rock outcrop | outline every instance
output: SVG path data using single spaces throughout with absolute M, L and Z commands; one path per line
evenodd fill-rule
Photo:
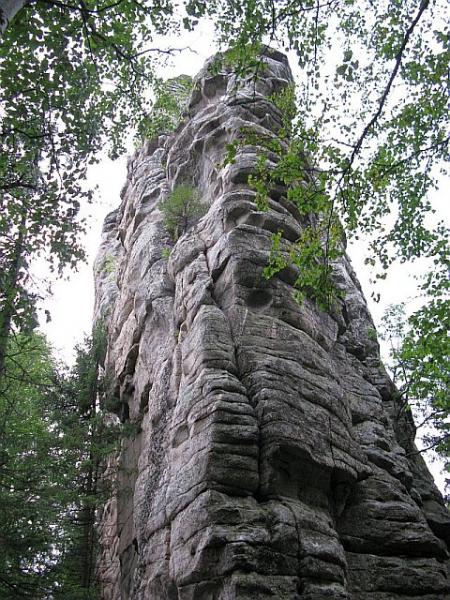
M 293 299 L 293 282 L 298 275 L 287 268 L 268 282 L 261 274 L 270 253 L 272 232 L 282 231 L 287 242 L 297 239 L 301 231 L 300 216 L 281 191 L 270 200 L 268 212 L 259 212 L 248 179 L 257 158 L 257 148 L 244 146 L 233 164 L 223 165 L 226 145 L 235 140 L 244 125 L 271 136 L 281 127 L 280 112 L 268 99 L 292 80 L 286 57 L 274 51 L 266 51 L 259 79 L 238 80 L 226 67 L 207 64 L 197 78 L 185 121 L 174 134 L 145 143 L 131 160 L 120 208 L 107 217 L 101 250 L 97 262 L 97 317 L 107 318 L 109 335 L 106 369 L 115 383 L 111 402 L 122 421 L 130 421 L 130 434 L 123 439 L 116 466 L 116 492 L 103 509 L 99 530 L 101 549 L 99 568 L 104 600 L 324 600 L 435 600 L 449 598 L 448 553 L 450 518 L 428 471 L 413 444 L 413 426 L 408 413 L 399 411 L 394 389 L 381 364 L 372 322 L 359 284 L 346 256 L 335 264 L 334 278 L 344 295 L 331 315 L 307 299 L 300 305 Z M 173 243 L 165 228 L 159 205 L 176 185 L 189 183 L 198 190 L 206 213 Z

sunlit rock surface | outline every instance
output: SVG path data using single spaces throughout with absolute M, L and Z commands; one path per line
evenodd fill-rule
M 287 270 L 268 282 L 261 276 L 271 248 L 271 233 L 281 230 L 286 241 L 296 240 L 301 230 L 299 215 L 280 192 L 271 199 L 269 212 L 258 212 L 247 178 L 256 163 L 256 148 L 244 147 L 233 165 L 223 166 L 226 145 L 236 139 L 243 124 L 273 136 L 281 126 L 280 114 L 268 98 L 293 80 L 285 56 L 268 50 L 258 80 L 238 81 L 231 72 L 211 70 L 211 60 L 198 76 L 186 119 L 173 135 L 146 143 L 131 160 L 120 208 L 106 218 L 102 247 L 96 264 L 97 316 L 108 320 L 108 352 L 105 368 L 114 391 L 109 401 L 122 421 L 130 423 L 130 435 L 123 440 L 113 487 L 118 490 L 101 513 L 99 572 L 105 600 L 235 600 L 273 599 L 432 600 L 448 598 L 447 546 L 450 536 L 449 515 L 420 455 L 415 452 L 411 418 L 396 405 L 393 387 L 382 366 L 370 316 L 361 289 L 347 257 L 336 264 L 334 276 L 345 297 L 329 316 L 308 299 L 301 306 L 292 299 L 295 273 Z M 198 189 L 207 213 L 173 244 L 165 229 L 159 204 L 177 184 L 189 183 Z M 169 259 L 162 250 L 173 248 Z

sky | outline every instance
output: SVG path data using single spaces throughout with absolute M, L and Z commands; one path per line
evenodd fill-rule
M 48 337 L 58 357 L 70 364 L 73 360 L 75 347 L 91 330 L 94 296 L 94 289 L 92 267 L 100 243 L 103 220 L 110 211 L 118 207 L 120 200 L 119 195 L 126 178 L 126 155 L 113 162 L 105 154 L 100 162 L 89 169 L 88 183 L 89 187 L 97 187 L 94 204 L 83 208 L 81 216 L 87 219 L 88 229 L 84 242 L 88 258 L 87 263 L 79 265 L 77 272 L 69 272 L 65 279 L 52 280 L 52 296 L 43 301 L 40 313 L 41 328 Z M 376 303 L 370 298 L 373 287 L 370 282 L 371 274 L 364 262 L 366 251 L 363 240 L 351 245 L 348 250 L 353 264 L 366 296 L 376 327 L 381 324 L 385 308 L 390 304 L 411 300 L 417 296 L 417 284 L 414 278 L 424 266 L 410 265 L 393 265 L 390 270 L 387 279 L 379 284 L 376 291 L 381 294 L 381 301 Z M 206 25 L 205 27 L 185 37 L 180 44 L 195 48 L 196 52 L 184 52 L 174 59 L 172 66 L 166 66 L 160 74 L 166 79 L 182 74 L 194 76 L 200 69 L 206 59 L 214 53 L 212 28 Z M 438 213 L 450 217 L 449 197 L 450 182 L 442 180 L 440 188 L 433 194 L 432 202 Z M 443 491 L 444 481 L 441 464 L 431 463 L 430 467 L 439 486 Z M 37 276 L 47 280 L 51 277 L 42 264 L 36 270 Z M 44 316 L 44 309 L 51 313 L 51 321 L 47 322 Z M 130 153 L 133 146 L 130 142 Z

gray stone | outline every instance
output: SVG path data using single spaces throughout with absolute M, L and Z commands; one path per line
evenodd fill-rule
M 271 234 L 281 230 L 285 248 L 302 233 L 302 218 L 286 198 L 285 188 L 274 189 L 267 213 L 258 211 L 248 177 L 254 170 L 258 151 L 249 145 L 240 149 L 233 165 L 223 166 L 227 145 L 239 136 L 242 125 L 273 137 L 281 126 L 280 114 L 268 97 L 293 81 L 285 56 L 267 49 L 259 79 L 238 80 L 229 68 L 211 69 L 211 59 L 197 77 L 185 121 L 174 134 L 149 141 L 131 158 L 120 208 L 106 218 L 100 254 L 96 262 L 96 317 L 108 323 L 108 347 L 105 369 L 116 398 L 118 417 L 136 424 L 135 433 L 123 439 L 118 456 L 110 458 L 105 476 L 114 480 L 116 492 L 99 515 L 100 554 L 98 568 L 103 600 L 324 600 L 437 600 L 449 597 L 448 552 L 450 517 L 423 461 L 414 446 L 414 427 L 407 412 L 397 419 L 395 390 L 380 361 L 379 349 L 373 335 L 373 324 L 357 278 L 346 255 L 335 263 L 333 277 L 344 295 L 328 315 L 307 298 L 300 306 L 293 298 L 293 285 L 299 271 L 289 267 L 268 282 L 261 276 L 271 249 Z M 198 189 L 206 213 L 174 243 L 165 229 L 159 204 L 177 184 L 187 182 Z M 162 254 L 170 246 L 170 258 Z

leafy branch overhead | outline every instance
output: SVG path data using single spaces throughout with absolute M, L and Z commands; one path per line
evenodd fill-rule
M 124 152 L 125 130 L 136 128 L 151 111 L 151 96 L 147 92 L 155 80 L 153 66 L 157 56 L 160 63 L 179 50 L 173 48 L 152 46 L 153 37 L 164 34 L 172 22 L 171 12 L 158 3 L 152 10 L 136 2 L 124 1 L 110 2 L 41 0 L 32 3 L 17 1 L 3 4 L 0 50 L 0 212 L 0 268 L 7 280 L 0 293 L 0 372 L 8 332 L 14 327 L 21 328 L 25 320 L 29 322 L 33 311 L 34 300 L 30 292 L 30 262 L 43 255 L 52 268 L 72 267 L 85 256 L 81 241 L 85 225 L 79 217 L 80 205 L 92 201 L 93 191 L 85 184 L 89 165 L 99 160 L 99 154 L 106 146 L 113 157 Z M 23 301 L 28 297 L 28 309 Z
M 407 317 L 405 304 L 391 305 L 385 312 L 381 334 L 388 347 L 387 363 L 399 392 L 401 399 L 398 405 L 398 419 L 404 411 L 413 410 L 416 425 L 424 440 L 425 449 L 433 449 L 448 460 L 450 453 L 450 400 L 448 392 L 450 388 L 450 369 L 448 359 L 450 352 L 450 341 L 448 335 L 450 320 L 448 307 L 439 302 L 435 305 L 426 307 Z
M 5 14 L 0 52 L 1 112 L 0 184 L 8 209 L 0 231 L 17 232 L 24 211 L 28 233 L 24 250 L 31 255 L 49 250 L 48 259 L 62 263 L 73 263 L 83 255 L 78 239 L 83 227 L 77 218 L 80 203 L 89 199 L 92 193 L 82 185 L 88 167 L 108 140 L 113 155 L 123 151 L 124 131 L 131 127 L 146 135 L 172 127 L 172 101 L 163 90 L 152 114 L 149 87 L 160 84 L 154 74 L 155 65 L 179 50 L 161 43 L 163 38 L 195 30 L 208 18 L 214 23 L 218 47 L 230 49 L 226 55 L 240 73 L 261 67 L 250 48 L 268 44 L 294 52 L 298 65 L 297 117 L 303 131 L 298 141 L 314 150 L 314 163 L 322 170 L 324 191 L 330 197 L 330 228 L 336 214 L 350 231 L 377 232 L 370 246 L 385 268 L 396 256 L 403 260 L 434 254 L 442 239 L 442 230 L 428 231 L 426 224 L 430 208 L 426 194 L 434 186 L 437 169 L 447 167 L 449 138 L 447 100 L 448 92 L 449 34 L 445 26 L 446 4 L 443 0 L 374 3 L 368 0 L 307 0 L 301 3 L 291 0 L 246 0 L 242 2 L 187 0 L 182 3 L 122 0 L 115 2 L 92 0 L 41 0 L 31 3 L 17 1 L 11 14 Z M 383 231 L 383 218 L 392 213 L 396 221 L 388 231 Z M 12 256 L 12 242 L 2 241 L 3 256 Z
M 448 114 L 448 65 L 450 58 L 447 32 L 443 34 L 445 7 L 424 1 L 417 6 L 413 3 L 389 3 L 389 10 L 381 6 L 333 2 L 300 7 L 296 10 L 255 16 L 262 32 L 264 21 L 270 33 L 270 42 L 289 40 L 287 46 L 297 51 L 301 75 L 297 81 L 296 102 L 297 110 L 294 119 L 286 98 L 287 90 L 275 100 L 285 118 L 279 135 L 286 143 L 275 140 L 262 140 L 248 132 L 230 150 L 229 158 L 235 157 L 239 144 L 251 144 L 261 149 L 255 175 L 250 180 L 257 193 L 257 202 L 261 210 L 265 207 L 273 185 L 280 181 L 289 187 L 288 196 L 303 214 L 312 211 L 321 218 L 312 226 L 322 243 L 317 244 L 316 260 L 311 264 L 313 270 L 322 270 L 324 283 L 330 274 L 330 262 L 343 248 L 339 222 L 344 226 L 346 236 L 358 240 L 363 234 L 369 247 L 368 264 L 381 266 L 376 278 L 384 278 L 386 269 L 397 259 L 403 262 L 426 257 L 434 262 L 433 275 L 423 282 L 421 291 L 437 296 L 443 301 L 448 289 L 448 232 L 443 223 L 438 223 L 429 201 L 429 193 L 437 184 L 437 178 L 448 174 L 449 119 Z M 311 276 L 297 282 L 300 289 Z M 332 14 L 339 5 L 339 18 Z M 303 244 L 296 245 L 302 255 Z M 291 253 L 290 261 L 294 262 L 295 253 Z M 312 275 L 308 267 L 303 273 Z
M 154 86 L 155 99 L 149 114 L 144 117 L 139 124 L 138 128 L 138 132 L 142 138 L 151 139 L 159 135 L 172 133 L 182 121 L 183 114 L 187 107 L 187 103 L 192 89 L 192 78 L 186 75 L 180 75 L 178 77 L 164 81 L 156 80 Z

